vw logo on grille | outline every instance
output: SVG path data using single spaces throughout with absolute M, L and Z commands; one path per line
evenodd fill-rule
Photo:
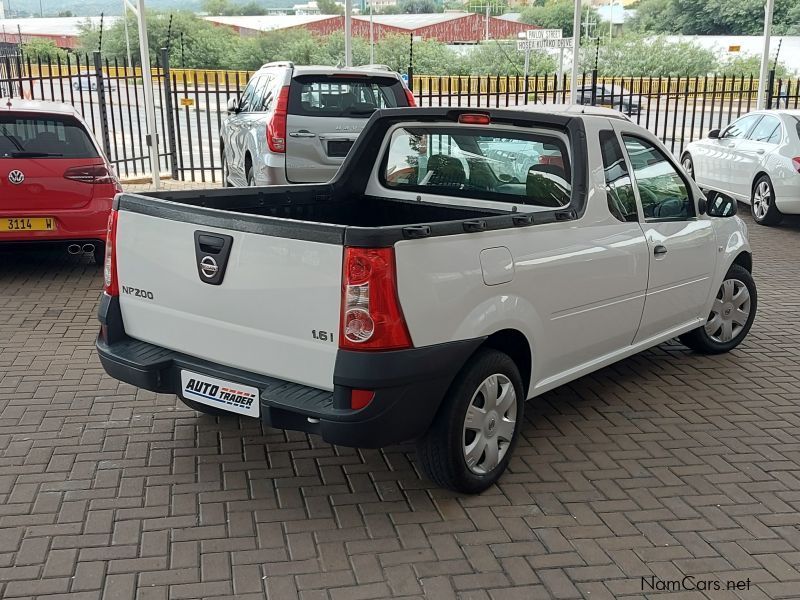
M 200 270 L 203 276 L 210 279 L 214 277 L 217 273 L 219 268 L 216 261 L 212 256 L 206 256 L 201 259 L 200 264 Z
M 24 174 L 19 170 L 11 170 L 8 175 L 8 181 L 13 184 L 17 185 L 22 183 L 25 178 Z

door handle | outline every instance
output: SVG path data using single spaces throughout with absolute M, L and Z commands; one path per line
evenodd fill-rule
M 759 155 L 761 155 L 765 154 L 765 150 L 763 149 L 759 149 L 755 152 Z
M 305 130 L 300 131 L 288 133 L 290 137 L 301 138 L 312 138 L 317 136 L 313 133 Z
M 668 251 L 668 249 L 663 245 L 656 245 L 654 248 L 653 252 L 655 256 L 661 256 L 665 255 Z

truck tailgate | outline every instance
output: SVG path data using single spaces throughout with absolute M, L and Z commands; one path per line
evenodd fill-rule
M 341 294 L 342 245 L 316 242 L 218 228 L 122 210 L 119 214 L 116 245 L 121 311 L 126 333 L 133 338 L 220 364 L 331 391 L 337 351 Z M 212 236 L 231 236 L 230 252 L 222 283 L 214 286 L 203 279 L 198 269 L 195 234 L 199 231 Z

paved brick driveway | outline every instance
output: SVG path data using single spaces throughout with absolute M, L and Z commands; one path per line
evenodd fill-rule
M 48 250 L 0 252 L 0 598 L 193 598 L 358 599 L 400 597 L 499 599 L 651 597 L 653 587 L 673 586 L 688 574 L 696 584 L 710 579 L 710 591 L 664 594 L 676 598 L 799 598 L 800 589 L 800 220 L 776 230 L 751 226 L 761 297 L 761 311 L 746 345 L 730 355 L 710 358 L 693 355 L 677 344 L 666 344 L 530 402 L 522 442 L 501 485 L 478 497 L 459 497 L 437 490 L 417 476 L 410 445 L 379 452 L 330 447 L 314 437 L 263 428 L 256 422 L 198 416 L 171 397 L 138 390 L 105 377 L 93 351 L 100 270 L 86 261 Z M 728 592 L 729 582 L 750 588 Z

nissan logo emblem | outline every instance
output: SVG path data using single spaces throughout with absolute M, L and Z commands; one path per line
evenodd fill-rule
M 219 269 L 216 260 L 210 256 L 206 256 L 201 259 L 200 264 L 200 270 L 202 275 L 207 278 L 213 278 L 217 273 Z
M 8 181 L 12 184 L 18 185 L 24 182 L 25 177 L 23 173 L 19 170 L 11 170 L 8 175 Z

